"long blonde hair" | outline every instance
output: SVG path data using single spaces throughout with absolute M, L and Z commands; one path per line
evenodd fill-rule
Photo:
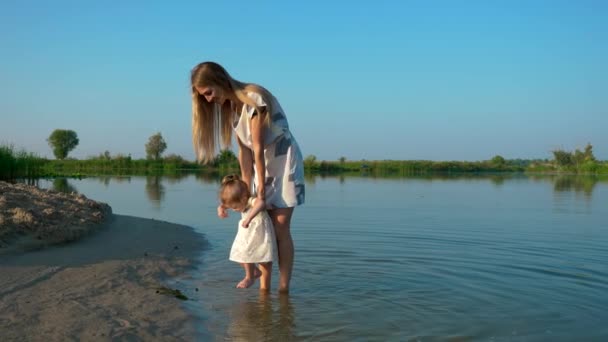
M 241 102 L 235 105 L 246 104 L 252 106 L 259 113 L 260 109 L 253 99 L 247 96 L 246 92 L 258 93 L 266 104 L 266 116 L 265 125 L 269 124 L 272 111 L 272 95 L 264 88 L 255 84 L 241 82 L 232 78 L 222 66 L 214 62 L 204 62 L 195 66 L 191 72 L 192 118 L 192 140 L 197 160 L 207 163 L 214 159 L 218 144 L 224 149 L 231 147 L 232 133 L 232 115 L 233 111 L 228 100 L 222 105 L 207 102 L 205 98 L 197 92 L 196 87 L 206 87 L 211 86 L 220 88 L 224 94 L 232 94 Z

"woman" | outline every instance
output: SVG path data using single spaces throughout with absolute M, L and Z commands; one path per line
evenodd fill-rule
M 191 82 L 193 119 L 192 123 L 194 148 L 198 161 L 209 162 L 215 157 L 217 141 L 221 142 L 222 148 L 228 148 L 231 144 L 233 130 L 236 135 L 239 148 L 238 158 L 241 171 L 241 179 L 254 189 L 255 196 L 263 201 L 273 222 L 277 239 L 280 273 L 279 292 L 288 292 L 294 260 L 294 246 L 290 231 L 290 224 L 295 206 L 303 204 L 305 196 L 303 162 L 301 151 L 290 131 L 286 117 L 277 99 L 267 90 L 259 85 L 241 82 L 233 79 L 223 67 L 213 62 L 202 62 L 191 71 Z M 218 216 L 227 217 L 226 209 L 221 204 L 218 208 Z

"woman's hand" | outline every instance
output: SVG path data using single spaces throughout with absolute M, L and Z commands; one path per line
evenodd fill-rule
M 227 214 L 226 208 L 225 208 L 220 204 L 217 209 L 217 213 L 218 217 L 223 219 L 228 217 L 228 212 Z
M 259 195 L 254 199 L 258 207 L 259 205 L 260 210 L 266 210 L 266 206 L 265 199 L 261 194 L 257 194 Z

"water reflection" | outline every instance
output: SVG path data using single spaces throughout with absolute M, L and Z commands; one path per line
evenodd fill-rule
M 146 176 L 146 184 L 145 188 L 147 196 L 152 203 L 157 207 L 159 207 L 165 195 L 165 188 L 162 184 L 161 180 L 161 176 Z
M 503 175 L 491 175 L 490 178 L 491 182 L 498 187 L 503 185 L 507 177 L 506 177 Z
M 75 186 L 74 186 L 69 182 L 67 178 L 55 178 L 54 180 L 53 178 L 52 186 L 53 190 L 64 193 L 78 193 L 78 191 Z
M 336 175 L 326 174 L 314 175 L 308 174 L 304 177 L 307 184 L 315 184 L 317 180 L 336 179 L 340 184 L 344 184 L 347 179 L 359 179 L 363 178 L 378 179 L 422 180 L 431 182 L 442 181 L 467 180 L 488 180 L 497 186 L 503 186 L 505 182 L 515 180 L 528 180 L 534 182 L 549 182 L 553 184 L 553 188 L 556 193 L 565 192 L 570 192 L 581 193 L 588 197 L 592 195 L 593 190 L 598 182 L 607 182 L 608 178 L 599 176 L 585 175 L 531 175 L 520 173 L 506 173 L 502 174 L 478 173 L 430 173 L 425 174 L 414 174 L 403 176 L 394 175 L 380 176 L 372 174 L 361 175 L 337 174 Z
M 275 326 L 274 330 L 277 334 L 275 336 L 279 337 L 278 340 L 289 341 L 293 340 L 295 337 L 295 312 L 289 295 L 279 294 L 278 298 L 279 304 L 278 322 Z
M 344 183 L 345 179 L 382 179 L 401 180 L 412 179 L 433 181 L 446 180 L 473 180 L 486 179 L 490 180 L 496 184 L 500 185 L 506 180 L 527 178 L 528 176 L 522 173 L 492 173 L 458 172 L 413 173 L 410 173 L 402 175 L 398 174 L 380 174 L 364 172 L 365 173 L 352 173 L 330 174 L 325 173 L 317 174 L 305 174 L 305 178 L 306 182 L 314 182 L 318 179 L 338 179 L 340 183 Z
M 260 292 L 257 300 L 240 302 L 231 309 L 229 314 L 230 320 L 227 329 L 227 337 L 230 340 L 243 341 L 291 341 L 295 340 L 295 334 L 294 311 L 291 301 L 288 295 L 279 295 L 276 297 L 268 293 Z
M 341 185 L 345 185 L 348 180 L 356 182 L 361 179 L 382 179 L 421 180 L 427 182 L 438 182 L 463 180 L 480 181 L 488 181 L 497 187 L 503 187 L 508 181 L 525 180 L 535 183 L 551 183 L 555 195 L 559 196 L 569 192 L 583 195 L 585 199 L 590 199 L 597 184 L 603 182 L 608 182 L 608 177 L 602 176 L 558 175 L 540 175 L 516 173 L 490 174 L 459 173 L 455 174 L 419 174 L 404 176 L 390 176 L 337 174 L 333 175 L 327 174 L 315 175 L 308 173 L 305 176 L 306 185 L 313 186 L 320 180 L 335 180 Z M 174 174 L 139 176 L 107 176 L 93 177 L 107 187 L 112 183 L 130 183 L 134 179 L 146 178 L 145 191 L 148 199 L 158 208 L 165 199 L 166 187 L 178 184 L 192 178 L 205 185 L 218 183 L 220 175 L 216 173 L 197 173 L 179 172 Z M 65 193 L 78 192 L 78 190 L 68 178 L 61 177 L 52 179 L 52 189 Z M 24 179 L 19 182 L 38 186 L 39 179 Z
M 116 183 L 130 183 L 131 181 L 131 176 L 98 176 L 100 177 L 96 177 L 104 186 L 108 187 L 111 181 L 115 182 Z
M 569 192 L 582 193 L 586 198 L 591 198 L 592 194 L 594 188 L 598 182 L 597 177 L 590 176 L 586 177 L 576 176 L 559 176 L 554 179 L 554 190 L 556 193 L 563 192 Z
M 190 176 L 190 174 L 188 173 L 181 172 L 177 172 L 175 173 L 167 174 L 163 176 L 164 180 L 165 180 L 170 184 L 176 184 L 180 182 L 186 178 Z
M 304 176 L 305 182 L 305 183 L 310 184 L 315 184 L 317 176 L 318 175 L 310 174 L 309 172 L 305 172 Z
M 41 187 L 39 186 L 40 182 L 40 178 L 25 178 L 23 179 L 17 181 L 17 182 L 28 185 L 32 186 Z
M 212 184 L 217 183 L 221 177 L 222 176 L 215 172 L 211 173 L 207 173 L 201 172 L 199 173 L 195 173 L 194 175 L 196 180 L 197 180 L 204 184 Z

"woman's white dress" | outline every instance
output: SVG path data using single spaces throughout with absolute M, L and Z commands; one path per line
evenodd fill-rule
M 304 203 L 305 199 L 304 170 L 303 157 L 295 138 L 290 131 L 286 116 L 278 101 L 273 97 L 272 102 L 273 113 L 269 113 L 270 117 L 270 125 L 264 130 L 265 181 L 265 201 L 268 209 L 294 207 Z M 251 131 L 251 119 L 256 114 L 255 107 L 245 104 L 242 108 L 240 115 L 235 115 L 233 127 L 238 137 L 244 145 L 253 151 L 253 141 Z M 247 92 L 247 96 L 254 100 L 258 108 L 267 106 L 259 94 L 252 92 Z M 254 188 L 258 180 L 254 164 Z

